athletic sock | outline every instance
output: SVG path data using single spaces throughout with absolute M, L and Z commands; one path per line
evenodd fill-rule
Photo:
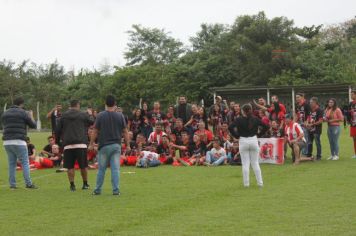
M 83 185 L 88 185 L 88 182 L 87 181 L 83 181 Z
M 74 182 L 70 182 L 71 187 L 72 186 L 75 186 Z

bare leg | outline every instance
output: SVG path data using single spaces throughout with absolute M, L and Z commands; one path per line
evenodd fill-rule
M 294 152 L 295 160 L 294 165 L 298 165 L 300 162 L 300 156 L 301 152 L 300 154 L 300 149 L 298 145 L 294 143 L 292 146 L 293 152 Z
M 83 168 L 85 169 L 81 169 L 81 174 L 83 182 L 87 182 L 88 176 L 87 178 L 88 175 L 87 168 Z
M 72 169 L 68 169 L 67 173 L 69 181 L 70 182 L 72 182 L 70 183 L 74 182 L 75 173 L 75 169 L 74 168 Z

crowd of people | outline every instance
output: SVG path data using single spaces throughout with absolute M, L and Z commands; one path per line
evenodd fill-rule
M 356 158 L 356 90 L 351 93 L 352 100 L 347 109 L 339 109 L 336 99 L 330 98 L 326 106 L 322 108 L 317 97 L 306 98 L 304 93 L 296 93 L 295 111 L 288 111 L 276 94 L 271 97 L 271 104 L 267 104 L 263 97 L 244 105 L 232 101 L 228 102 L 217 96 L 213 105 L 208 108 L 195 104 L 188 103 L 186 96 L 180 96 L 177 105 L 168 106 L 166 112 L 162 109 L 159 101 L 154 102 L 151 110 L 148 103 L 144 102 L 141 107 L 137 107 L 126 113 L 121 108 L 117 106 L 114 98 L 107 98 L 105 111 L 99 113 L 91 108 L 81 113 L 79 101 L 75 100 L 71 102 L 69 111 L 62 112 L 62 105 L 58 105 L 47 114 L 52 123 L 52 134 L 48 139 L 48 144 L 38 153 L 28 137 L 15 138 L 26 141 L 30 167 L 35 169 L 58 167 L 57 171 L 66 171 L 71 185 L 71 190 L 75 192 L 74 177 L 74 169 L 80 169 L 83 180 L 83 189 L 89 188 L 87 181 L 87 168 L 98 168 L 97 186 L 94 192 L 100 194 L 102 182 L 106 167 L 110 165 L 114 173 L 118 172 L 118 166 L 115 161 L 122 165 L 134 166 L 142 168 L 155 167 L 162 165 L 185 166 L 198 166 L 243 165 L 244 186 L 249 186 L 248 171 L 251 165 L 255 173 L 258 185 L 263 185 L 261 172 L 258 163 L 258 143 L 257 138 L 281 138 L 285 140 L 285 154 L 290 146 L 294 165 L 298 165 L 302 161 L 317 161 L 322 159 L 321 137 L 323 124 L 327 123 L 327 135 L 330 147 L 330 156 L 327 160 L 339 160 L 339 148 L 340 124 L 346 119 L 350 125 L 350 135 L 353 139 L 355 155 L 351 158 Z M 5 112 L 2 118 L 4 126 L 4 144 L 10 160 L 11 153 L 10 149 L 13 137 L 8 137 L 6 129 L 10 119 L 7 114 L 11 112 Z M 32 113 L 24 113 L 26 117 L 25 123 L 31 127 L 35 126 L 33 120 Z M 120 157 L 110 160 L 100 160 L 100 149 L 107 157 L 114 153 Z M 14 174 L 10 170 L 10 186 L 14 186 Z M 118 191 L 117 183 L 113 181 L 113 192 Z M 17 169 L 23 168 L 21 158 Z M 314 142 L 317 150 L 313 156 Z M 13 164 L 9 162 L 9 168 L 13 170 Z M 110 115 L 117 112 L 118 117 Z M 22 105 L 18 101 L 15 107 Z M 31 186 L 30 180 L 26 185 Z

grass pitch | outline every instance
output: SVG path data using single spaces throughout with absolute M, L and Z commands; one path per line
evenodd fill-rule
M 292 166 L 289 159 L 284 166 L 263 165 L 262 169 L 265 185 L 264 189 L 258 189 L 251 170 L 251 188 L 243 189 L 242 182 L 241 167 L 224 166 L 215 168 L 199 167 L 177 167 L 165 166 L 147 169 L 139 169 L 132 167 L 121 167 L 121 197 L 111 196 L 110 172 L 108 169 L 102 196 L 91 196 L 91 191 L 80 191 L 81 179 L 78 171 L 76 177 L 77 191 L 73 193 L 69 191 L 66 173 L 55 173 L 54 169 L 32 171 L 33 182 L 41 188 L 37 190 L 26 190 L 23 185 L 22 172 L 17 172 L 18 190 L 10 191 L 7 182 L 7 159 L 2 147 L 0 153 L 0 235 L 356 235 L 356 160 L 349 159 L 353 153 L 352 140 L 348 136 L 348 130 L 343 130 L 340 142 L 340 161 L 325 161 L 330 153 L 325 131 L 322 137 L 323 151 L 323 160 L 319 162 L 304 163 L 296 167 Z M 46 133 L 31 133 L 30 136 L 38 151 L 46 144 Z M 89 171 L 89 183 L 93 188 L 95 184 L 96 171 Z

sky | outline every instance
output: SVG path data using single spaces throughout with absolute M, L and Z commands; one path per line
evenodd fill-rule
M 18 63 L 24 60 L 29 60 L 39 64 L 48 64 L 56 60 L 68 70 L 78 70 L 82 68 L 94 69 L 106 64 L 123 66 L 126 62 L 123 56 L 128 41 L 127 32 L 134 23 L 147 27 L 163 28 L 176 38 L 188 45 L 189 38 L 198 32 L 202 23 L 213 23 L 232 24 L 237 16 L 248 14 L 256 14 L 260 11 L 264 11 L 268 18 L 284 16 L 294 20 L 296 26 L 326 25 L 339 23 L 352 18 L 356 16 L 356 0 L 325 1 L 319 0 L 183 0 L 152 0 L 148 1 L 130 0 L 0 0 L 0 60 L 6 59 Z

